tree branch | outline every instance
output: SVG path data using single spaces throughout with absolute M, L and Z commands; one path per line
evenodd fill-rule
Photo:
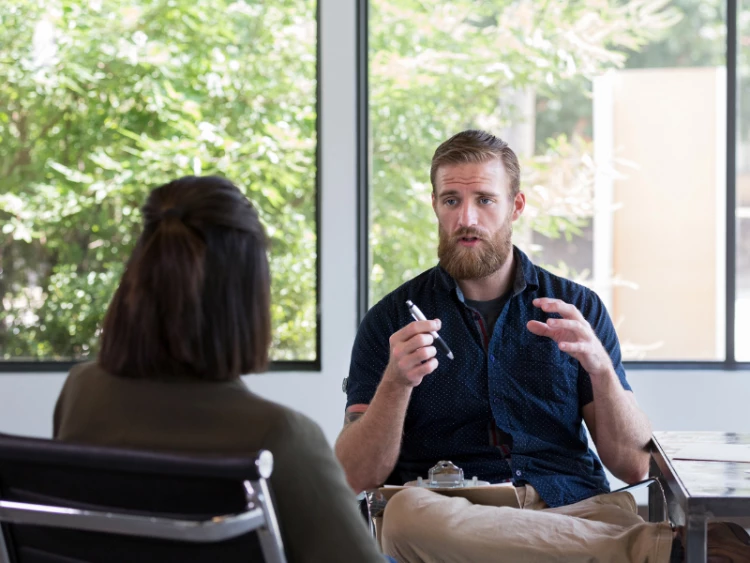
M 44 126 L 37 136 L 29 143 L 24 147 L 20 148 L 15 158 L 3 175 L 5 178 L 9 177 L 14 170 L 20 165 L 23 164 L 25 159 L 28 159 L 30 151 L 39 140 L 43 137 L 61 120 L 65 113 L 60 113 Z M 24 117 L 21 119 L 25 119 L 25 115 Z

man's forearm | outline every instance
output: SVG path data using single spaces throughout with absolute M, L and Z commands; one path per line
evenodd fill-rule
M 372 401 L 364 414 L 358 419 L 346 426 L 340 435 L 335 446 L 335 452 L 344 470 L 350 486 L 357 492 L 376 487 L 382 484 L 396 465 L 400 449 L 406 410 L 410 399 L 412 388 L 383 381 L 378 388 Z
M 647 474 L 649 457 L 647 447 L 651 437 L 651 426 L 645 414 L 640 410 L 630 392 L 624 390 L 614 370 L 608 374 L 592 379 L 594 398 L 596 436 L 594 438 L 598 452 L 603 462 L 615 476 L 629 483 L 637 482 Z

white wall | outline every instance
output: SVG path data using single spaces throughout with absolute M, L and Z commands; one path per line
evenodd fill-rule
M 349 0 L 321 0 L 322 178 L 322 251 L 321 255 L 322 371 L 318 373 L 275 373 L 245 378 L 251 388 L 262 395 L 304 412 L 320 424 L 332 443 L 342 424 L 345 399 L 340 383 L 348 370 L 349 355 L 356 328 L 356 221 L 355 217 L 356 191 L 355 149 L 356 145 L 355 109 L 355 20 L 354 3 Z M 652 371 L 630 371 L 629 378 L 641 405 L 657 430 L 727 430 L 750 433 L 750 417 L 746 408 L 750 394 L 750 372 Z M 0 432 L 50 437 L 52 411 L 65 374 L 0 374 Z
M 750 371 L 629 371 L 628 377 L 640 405 L 650 418 L 654 430 L 686 430 L 695 431 L 704 430 L 727 431 L 750 433 L 750 413 L 748 409 L 748 399 L 750 399 Z

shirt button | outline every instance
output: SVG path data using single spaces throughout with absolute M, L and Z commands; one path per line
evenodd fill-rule
M 495 362 L 495 358 L 494 355 L 490 355 L 490 360 L 493 364 Z
M 516 470 L 516 476 L 520 477 L 522 475 L 522 471 L 520 470 Z

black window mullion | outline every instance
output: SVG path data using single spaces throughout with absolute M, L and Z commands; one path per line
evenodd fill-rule
M 357 62 L 357 87 L 356 91 L 357 119 L 357 208 L 358 223 L 357 258 L 357 274 L 358 278 L 357 289 L 357 323 L 361 322 L 369 307 L 369 254 L 369 107 L 369 36 L 369 0 L 357 0 L 356 18 L 357 48 L 356 58 Z
M 735 344 L 736 290 L 737 241 L 736 195 L 737 93 L 737 0 L 727 0 L 727 29 L 726 66 L 727 72 L 726 97 L 726 153 L 726 281 L 725 330 L 726 344 L 725 367 L 730 369 L 737 368 Z

